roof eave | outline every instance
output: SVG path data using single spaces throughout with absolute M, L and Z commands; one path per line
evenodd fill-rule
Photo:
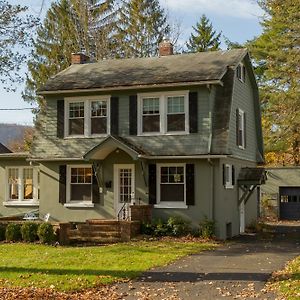
M 223 82 L 220 80 L 206 80 L 204 81 L 180 82 L 172 83 L 158 84 L 140 85 L 124 86 L 110 87 L 98 88 L 76 89 L 61 90 L 45 91 L 38 91 L 37 94 L 42 96 L 58 94 L 84 93 L 91 92 L 117 91 L 130 90 L 140 89 L 157 88 L 166 88 L 171 87 L 169 88 L 178 87 L 188 86 L 211 85 L 219 85 L 223 86 Z

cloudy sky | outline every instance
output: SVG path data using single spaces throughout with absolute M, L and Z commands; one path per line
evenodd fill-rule
M 260 34 L 261 30 L 259 23 L 261 17 L 263 13 L 259 6 L 257 5 L 255 0 L 160 0 L 161 4 L 168 12 L 170 19 L 181 25 L 181 34 L 180 41 L 186 41 L 191 32 L 192 28 L 204 13 L 211 21 L 217 32 L 222 31 L 222 34 L 231 40 L 242 43 Z M 32 124 L 32 115 L 30 111 L 5 111 L 1 110 L 5 108 L 18 108 L 29 107 L 29 105 L 22 100 L 21 95 L 24 86 L 20 86 L 17 91 L 8 93 L 4 90 L 3 85 L 0 85 L 0 123 L 9 123 Z M 27 0 L 26 4 L 29 8 L 31 14 L 37 16 L 41 13 L 43 17 L 52 0 Z M 20 0 L 8 0 L 11 4 L 25 3 Z

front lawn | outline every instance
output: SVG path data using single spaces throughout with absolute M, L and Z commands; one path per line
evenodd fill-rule
M 277 272 L 273 275 L 271 285 L 270 283 L 271 288 L 276 290 L 285 297 L 285 299 L 289 300 L 300 299 L 300 256 L 297 257 L 297 258 L 292 261 L 288 263 L 285 269 Z
M 0 245 L 0 286 L 8 287 L 10 286 L 52 288 L 61 291 L 67 291 L 83 289 L 117 281 L 125 280 L 134 278 L 138 276 L 144 271 L 153 267 L 165 265 L 183 256 L 199 252 L 203 250 L 211 249 L 215 246 L 211 243 L 168 241 L 160 241 L 150 242 L 141 241 L 134 242 L 95 247 L 57 247 L 34 244 L 24 244 L 20 243 Z

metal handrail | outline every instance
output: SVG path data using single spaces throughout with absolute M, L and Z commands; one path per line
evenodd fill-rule
M 118 213 L 117 216 L 118 221 L 122 219 L 123 219 L 124 220 L 128 220 L 129 218 L 129 212 L 127 216 L 126 215 L 126 206 L 130 203 L 125 202 L 124 203 Z M 124 217 L 122 218 L 121 217 L 122 212 L 124 215 Z

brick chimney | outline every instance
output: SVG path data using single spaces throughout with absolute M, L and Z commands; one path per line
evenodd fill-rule
M 166 39 L 162 41 L 159 45 L 159 56 L 164 56 L 173 55 L 173 44 L 169 41 L 171 40 Z
M 71 56 L 71 64 L 84 64 L 89 62 L 90 58 L 86 55 L 82 53 L 72 53 Z

